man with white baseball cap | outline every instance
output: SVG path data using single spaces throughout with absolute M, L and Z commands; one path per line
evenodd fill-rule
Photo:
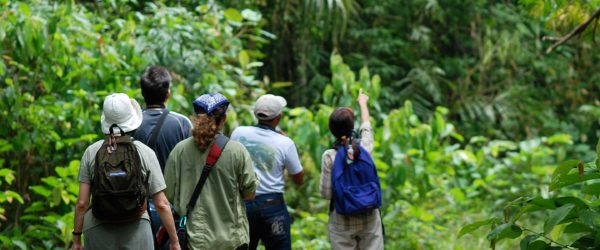
M 94 213 L 94 207 L 89 210 L 94 177 L 93 174 L 96 167 L 97 152 L 101 150 L 111 151 L 107 148 L 114 147 L 113 141 L 121 141 L 121 137 L 131 136 L 140 125 L 142 121 L 142 111 L 137 101 L 129 98 L 126 94 L 116 93 L 106 97 L 103 106 L 103 111 L 101 117 L 101 130 L 107 136 L 87 147 L 81 160 L 78 179 L 80 183 L 78 197 L 75 210 L 73 232 L 73 249 L 83 249 L 81 235 L 85 232 L 85 249 L 152 249 L 154 245 L 148 214 L 144 210 L 139 218 L 118 223 L 108 220 L 98 219 Z M 167 229 L 171 242 L 170 249 L 180 249 L 169 204 L 163 192 L 166 186 L 159 164 L 154 151 L 142 143 L 134 140 L 133 145 L 138 153 L 142 176 L 147 180 L 147 191 L 154 199 L 162 221 L 164 225 L 169 225 Z M 103 143 L 106 139 L 110 143 Z
M 245 202 L 250 228 L 250 249 L 256 249 L 261 239 L 266 249 L 291 249 L 291 236 L 290 232 L 291 222 L 283 196 L 284 188 L 284 173 L 286 169 L 292 180 L 296 185 L 302 185 L 304 172 L 294 142 L 281 131 L 277 127 L 282 117 L 282 112 L 287 103 L 283 97 L 267 94 L 258 98 L 254 107 L 254 114 L 258 121 L 256 126 L 242 126 L 235 129 L 230 138 L 241 142 L 249 152 L 252 158 L 255 171 L 259 177 L 260 183 L 256 191 L 256 200 Z

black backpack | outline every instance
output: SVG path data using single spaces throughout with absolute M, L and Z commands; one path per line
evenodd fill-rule
M 144 177 L 143 171 L 139 154 L 130 136 L 124 134 L 121 130 L 121 136 L 114 136 L 113 129 L 117 125 L 113 125 L 110 129 L 111 134 L 108 139 L 105 139 L 101 147 L 96 154 L 94 171 L 91 183 L 92 203 L 92 213 L 98 219 L 107 222 L 124 222 L 139 219 L 146 210 L 147 203 L 146 199 L 148 192 L 148 181 L 149 173 Z

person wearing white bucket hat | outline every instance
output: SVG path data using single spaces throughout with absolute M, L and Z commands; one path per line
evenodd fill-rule
M 140 164 L 128 164 L 139 168 L 127 170 L 137 170 L 146 181 L 145 186 L 140 192 L 152 194 L 163 224 L 170 225 L 167 229 L 171 242 L 171 249 L 179 249 L 178 239 L 176 234 L 173 220 L 168 201 L 163 192 L 167 186 L 161 173 L 159 164 L 154 151 L 142 143 L 129 138 L 142 123 L 142 114 L 140 106 L 134 99 L 130 99 L 126 94 L 116 93 L 106 97 L 103 106 L 103 111 L 101 117 L 101 129 L 106 137 L 94 143 L 86 149 L 81 160 L 78 178 L 80 183 L 79 192 L 75 209 L 73 232 L 73 249 L 99 249 L 153 249 L 153 241 L 148 214 L 140 208 L 137 216 L 120 221 L 106 217 L 98 218 L 101 213 L 95 210 L 101 202 L 99 195 L 90 206 L 91 195 L 99 190 L 93 190 L 98 187 L 96 183 L 101 182 L 98 166 L 97 159 L 103 159 L 98 152 L 108 152 L 109 155 L 117 150 L 116 144 L 123 149 L 122 141 L 130 142 L 130 147 L 134 148 L 133 152 L 137 152 L 139 159 L 129 159 Z M 131 175 L 131 173 L 116 172 L 114 176 Z M 83 246 L 81 240 L 82 233 L 86 235 Z

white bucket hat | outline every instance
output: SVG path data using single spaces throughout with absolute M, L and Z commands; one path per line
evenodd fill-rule
M 126 94 L 120 93 L 113 93 L 105 98 L 103 106 L 103 111 L 101 117 L 101 122 L 102 132 L 105 134 L 110 134 L 109 130 L 112 125 L 115 124 L 125 133 L 130 132 L 138 128 L 142 121 L 143 117 L 141 108 L 137 101 L 129 98 Z
M 254 109 L 254 114 L 258 120 L 271 120 L 277 117 L 281 113 L 283 109 L 287 104 L 286 100 L 283 97 L 270 94 L 266 94 L 258 98 L 255 104 Z

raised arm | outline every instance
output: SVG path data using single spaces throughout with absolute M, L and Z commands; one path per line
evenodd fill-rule
M 366 123 L 370 121 L 370 117 L 367 105 L 369 98 L 369 97 L 362 92 L 362 88 L 361 90 L 360 88 L 359 93 L 357 100 L 358 103 L 360 108 L 361 120 L 361 124 L 364 123 Z

